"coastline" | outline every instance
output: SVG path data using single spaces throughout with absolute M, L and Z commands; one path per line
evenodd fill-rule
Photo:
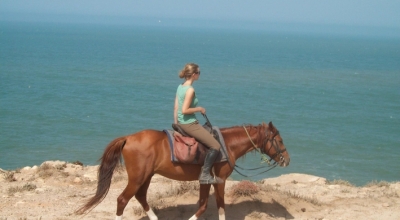
M 227 180 L 226 185 L 225 201 L 227 219 L 244 219 L 248 220 L 259 219 L 400 219 L 400 212 L 397 208 L 400 204 L 400 182 L 373 182 L 361 187 L 357 187 L 344 180 L 328 181 L 324 178 L 300 173 L 292 173 L 273 178 L 268 178 L 256 182 Z M 70 163 L 59 161 L 46 161 L 40 165 L 11 171 L 0 170 L 0 197 L 2 201 L 0 205 L 0 220 L 23 219 L 115 219 L 116 199 L 126 186 L 127 180 L 126 174 L 121 167 L 119 172 L 115 172 L 109 193 L 103 202 L 85 216 L 74 215 L 74 211 L 88 199 L 95 192 L 97 180 L 97 166 L 85 166 L 78 162 Z M 154 175 L 148 193 L 148 202 L 160 219 L 188 219 L 197 211 L 198 181 L 181 182 L 168 179 L 158 175 Z M 124 215 L 126 219 L 148 219 L 136 199 L 132 198 L 125 210 Z M 215 219 L 218 214 L 213 194 L 213 189 L 211 189 L 207 210 L 200 219 Z M 251 188 L 255 191 L 244 190 Z

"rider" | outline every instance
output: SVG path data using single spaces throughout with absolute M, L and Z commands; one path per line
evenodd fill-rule
M 219 153 L 221 146 L 217 140 L 201 125 L 199 123 L 195 115 L 196 112 L 207 113 L 204 107 L 197 106 L 198 100 L 195 94 L 195 91 L 192 85 L 200 76 L 200 69 L 198 65 L 193 63 L 189 63 L 179 72 L 179 77 L 186 80 L 178 86 L 176 94 L 174 109 L 174 123 L 179 125 L 183 131 L 210 148 L 207 153 L 205 159 L 199 178 L 200 184 L 210 184 L 223 183 L 222 179 L 218 177 L 214 177 L 210 175 L 211 168 Z

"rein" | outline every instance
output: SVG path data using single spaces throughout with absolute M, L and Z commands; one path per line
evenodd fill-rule
M 264 164 L 264 162 L 268 163 L 269 167 L 271 165 L 270 162 L 272 159 L 273 158 L 269 159 L 268 159 L 254 143 L 251 138 L 245 126 L 243 125 L 244 130 L 245 130 L 248 137 L 252 144 L 254 149 L 259 152 L 263 161 Z
M 266 170 L 256 174 L 252 175 L 249 176 L 242 173 L 235 168 L 238 168 L 244 170 L 256 170 L 264 168 L 264 167 L 253 168 L 247 169 L 249 168 L 243 168 L 235 164 L 235 166 L 234 170 L 241 175 L 245 177 L 251 177 L 259 175 L 269 171 L 277 166 L 279 164 L 275 161 L 271 166 L 271 163 L 270 163 L 273 157 L 274 157 L 278 154 L 279 154 L 283 153 L 279 150 L 279 147 L 276 147 L 277 152 L 274 156 L 269 159 L 263 153 L 252 140 L 245 126 L 243 125 L 244 130 L 245 130 L 248 137 L 251 143 L 253 148 L 260 153 L 261 158 L 263 162 L 261 163 L 268 163 L 269 168 Z M 271 141 L 271 148 L 273 147 L 276 141 L 274 137 L 273 141 L 269 139 L 265 140 L 264 143 Z
M 281 152 L 279 148 L 278 146 L 277 148 L 275 137 L 271 140 L 269 138 L 264 141 L 263 144 L 264 146 L 268 141 L 272 141 L 271 142 L 271 146 L 268 150 L 274 146 L 277 152 L 269 159 L 266 156 L 264 151 L 263 153 L 252 140 L 245 126 L 243 125 L 244 130 L 245 130 L 248 137 L 251 142 L 254 149 L 260 153 L 261 158 L 263 162 L 261 163 L 268 163 L 268 169 L 259 173 L 252 175 L 249 176 L 242 173 L 235 168 L 238 168 L 245 171 L 246 170 L 256 170 L 264 168 L 265 167 L 251 168 L 244 168 L 237 165 L 236 164 L 233 166 L 229 158 L 228 154 L 224 150 L 224 152 L 227 156 L 229 165 L 233 168 L 236 172 L 245 177 L 251 177 L 259 175 L 269 171 L 277 166 L 278 164 L 276 161 L 271 165 L 272 158 L 276 157 L 277 155 L 281 155 L 281 161 L 282 159 L 282 152 L 286 151 L 286 149 L 285 149 Z M 212 126 L 206 114 L 202 114 L 206 121 L 206 123 L 211 129 L 211 134 L 212 132 Z

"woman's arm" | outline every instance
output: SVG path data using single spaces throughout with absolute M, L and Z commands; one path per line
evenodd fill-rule
M 177 124 L 178 123 L 177 118 L 178 104 L 178 98 L 177 95 L 175 99 L 174 110 L 174 124 Z
M 195 92 L 193 88 L 189 88 L 186 92 L 184 101 L 182 107 L 182 113 L 185 114 L 192 114 L 198 112 L 202 112 L 200 113 L 205 114 L 206 110 L 202 107 L 200 107 L 190 108 L 190 105 L 194 96 Z

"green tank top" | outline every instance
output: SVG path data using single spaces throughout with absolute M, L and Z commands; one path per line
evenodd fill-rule
M 197 121 L 197 119 L 194 113 L 192 114 L 183 114 L 182 112 L 182 108 L 186 93 L 189 88 L 192 88 L 192 86 L 185 86 L 181 84 L 181 85 L 178 86 L 177 90 L 176 95 L 178 99 L 178 109 L 177 114 L 178 118 L 177 119 L 179 124 L 188 124 Z M 190 105 L 190 108 L 193 108 L 197 106 L 198 102 L 198 100 L 195 94 Z

